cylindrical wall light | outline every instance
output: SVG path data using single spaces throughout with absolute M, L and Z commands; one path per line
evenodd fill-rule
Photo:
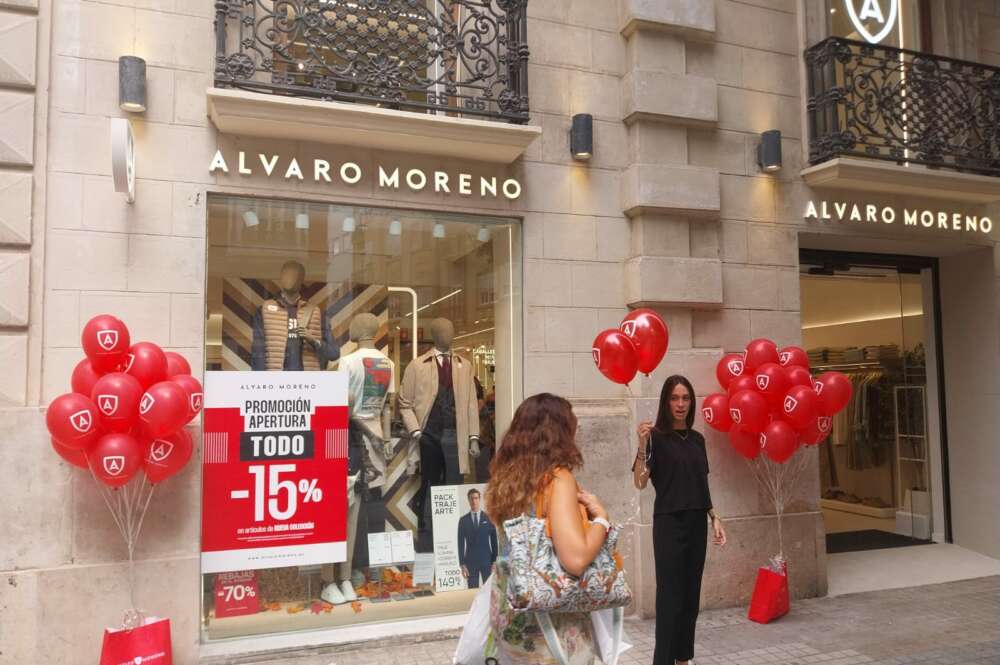
M 144 60 L 136 56 L 120 56 L 119 61 L 119 106 L 122 110 L 130 112 L 144 112 L 146 108 L 146 64 Z
M 577 114 L 572 117 L 572 121 L 570 133 L 570 146 L 572 157 L 576 160 L 587 161 L 593 156 L 593 118 L 591 114 Z
M 433 228 L 432 233 L 433 237 L 437 239 L 442 239 L 446 237 L 446 233 L 445 226 L 440 223 L 436 223 Z
M 768 172 L 776 172 L 782 170 L 782 159 L 781 136 L 780 130 L 769 130 L 761 133 L 761 141 L 758 147 L 757 156 L 758 164 L 763 171 Z

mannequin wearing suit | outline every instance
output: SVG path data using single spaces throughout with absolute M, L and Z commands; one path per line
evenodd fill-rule
M 428 525 L 427 500 L 431 486 L 462 484 L 464 475 L 471 472 L 469 457 L 479 457 L 479 414 L 472 363 L 451 351 L 454 335 L 454 325 L 446 319 L 435 319 L 430 326 L 434 348 L 412 361 L 405 371 L 398 399 L 399 409 L 404 423 L 412 438 L 419 442 L 421 482 L 416 504 L 419 527 L 423 531 Z
M 458 542 L 459 560 L 463 575 L 467 580 L 468 588 L 477 588 L 488 580 L 498 553 L 497 531 L 485 511 L 481 511 L 481 498 L 479 490 L 471 489 L 468 493 L 470 512 L 460 518 L 458 526 Z

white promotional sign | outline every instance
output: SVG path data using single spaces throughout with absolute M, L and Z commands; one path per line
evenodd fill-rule
M 434 543 L 436 589 L 438 593 L 468 589 L 468 584 L 461 568 L 459 550 L 459 521 L 470 512 L 468 496 L 469 491 L 475 489 L 480 493 L 482 504 L 481 508 L 484 514 L 488 512 L 485 503 L 485 484 L 467 484 L 469 485 L 436 486 L 431 488 L 432 516 Z

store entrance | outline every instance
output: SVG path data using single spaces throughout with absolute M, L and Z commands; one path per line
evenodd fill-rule
M 843 253 L 802 249 L 800 256 L 802 337 L 814 374 L 834 370 L 847 374 L 855 391 L 850 405 L 835 418 L 832 435 L 820 450 L 820 501 L 827 532 L 827 552 L 832 554 L 896 548 L 933 542 L 935 533 L 943 540 L 945 491 L 943 487 L 940 396 L 937 365 L 936 259 Z

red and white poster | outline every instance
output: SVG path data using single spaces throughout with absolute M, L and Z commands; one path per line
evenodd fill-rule
M 206 372 L 204 390 L 202 573 L 216 573 L 346 561 L 347 532 L 348 404 L 346 375 L 336 372 Z
M 252 570 L 216 574 L 215 578 L 214 599 L 215 618 L 223 618 L 252 614 L 259 612 L 258 583 L 257 572 Z

